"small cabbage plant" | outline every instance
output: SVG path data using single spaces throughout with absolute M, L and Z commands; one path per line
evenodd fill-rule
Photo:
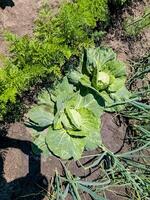
M 129 91 L 127 89 L 125 85 L 126 79 L 126 71 L 125 64 L 122 62 L 117 60 L 116 55 L 111 48 L 91 48 L 86 50 L 85 50 L 82 61 L 78 69 L 78 71 L 71 71 L 68 75 L 70 81 L 75 84 L 80 84 L 91 89 L 95 92 L 100 96 L 104 98 L 105 102 L 105 110 L 113 112 L 114 111 L 119 111 L 123 109 L 124 109 L 124 102 L 128 100 L 129 99 L 131 95 Z
M 86 149 L 91 150 L 96 148 L 101 145 L 100 130 L 101 126 L 100 121 L 100 117 L 102 113 L 102 109 L 98 102 L 97 102 L 92 94 L 88 93 L 81 94 L 81 90 L 77 91 L 72 84 L 69 84 L 68 79 L 65 77 L 62 82 L 57 85 L 53 90 L 44 90 L 38 97 L 38 104 L 34 106 L 29 111 L 27 115 L 28 119 L 27 126 L 33 129 L 32 130 L 34 138 L 34 142 L 43 153 L 47 155 L 51 153 L 63 159 L 68 159 L 73 158 L 76 160 L 80 158 L 85 148 Z M 39 151 L 33 150 L 37 153 Z

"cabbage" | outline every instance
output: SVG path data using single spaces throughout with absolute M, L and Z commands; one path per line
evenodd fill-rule
M 120 106 L 119 104 L 126 101 L 127 100 L 131 97 L 131 94 L 127 89 L 125 85 L 126 79 L 126 68 L 124 63 L 120 61 L 117 60 L 117 57 L 113 50 L 109 48 L 103 48 L 97 47 L 99 48 L 90 48 L 85 50 L 82 61 L 79 67 L 79 71 L 72 71 L 68 76 L 70 81 L 75 84 L 79 84 L 79 83 L 91 90 L 103 98 L 105 102 L 105 109 L 109 111 L 119 111 L 123 109 L 124 109 L 124 104 Z M 112 105 L 116 105 L 118 104 L 119 106 L 113 106 L 112 108 Z M 111 107 L 111 109 L 108 108 Z
M 54 89 L 48 90 L 44 90 L 38 97 L 38 103 L 30 109 L 27 115 L 28 121 L 25 123 L 33 130 L 35 140 L 34 141 L 35 146 L 37 146 L 44 154 L 49 155 L 51 152 L 55 155 L 63 159 L 68 159 L 73 158 L 76 160 L 80 159 L 84 149 L 92 150 L 96 148 L 101 145 L 100 130 L 101 129 L 100 116 L 102 115 L 103 111 L 101 107 L 96 100 L 93 95 L 88 92 L 81 96 L 80 91 L 76 91 L 72 84 L 69 84 L 67 77 L 63 77 L 65 78 L 60 83 L 56 85 Z M 34 148 L 34 149 L 35 154 L 40 152 Z

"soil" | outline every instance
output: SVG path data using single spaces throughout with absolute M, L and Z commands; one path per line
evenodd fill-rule
M 108 32 L 105 38 L 102 43 L 102 45 L 108 46 L 112 48 L 117 54 L 119 59 L 126 63 L 128 65 L 131 60 L 135 60 L 139 58 L 139 57 L 143 57 L 149 53 L 150 49 L 150 28 L 147 28 L 142 31 L 137 37 L 127 36 L 124 30 L 123 24 L 126 18 L 132 17 L 136 19 L 144 13 L 144 8 L 149 5 L 149 1 L 147 0 L 134 0 L 130 6 L 128 6 L 121 11 L 121 14 L 119 9 L 112 17 L 112 25 L 108 31 Z
M 18 0 L 14 1 L 9 1 L 9 4 L 7 0 L 5 5 L 7 5 L 6 8 L 4 5 L 3 9 L 0 9 L 0 29 L 1 31 L 6 29 L 13 32 L 14 33 L 19 35 L 32 34 L 33 26 L 33 22 L 37 14 L 37 12 L 40 6 L 41 1 L 40 0 L 34 1 L 27 1 Z M 6 46 L 1 33 L 0 38 L 0 52 L 5 53 L 7 48 L 6 47 Z
M 34 0 L 30 1 L 26 0 L 0 0 L 0 5 L 3 7 L 1 8 L 0 9 L 0 54 L 3 53 L 8 53 L 7 50 L 7 45 L 3 38 L 3 31 L 6 30 L 10 31 L 20 36 L 28 34 L 28 35 L 32 35 L 33 30 L 34 26 L 34 20 L 35 20 L 38 13 L 38 11 L 42 4 L 42 0 Z M 48 1 L 53 11 L 59 5 L 62 0 L 50 0 Z M 1 3 L 2 4 L 1 1 L 4 2 L 2 6 Z
M 21 199 L 30 200 L 47 200 L 51 189 L 51 182 L 55 174 L 56 170 L 63 175 L 63 169 L 59 159 L 55 157 L 46 158 L 42 156 L 36 156 L 32 154 L 31 145 L 32 143 L 31 136 L 22 122 L 18 122 L 11 124 L 6 136 L 1 138 L 0 147 L 0 200 L 17 200 Z M 144 6 L 147 2 L 139 4 L 137 0 L 132 5 L 130 9 L 126 8 L 123 10 L 118 22 L 114 21 L 103 43 L 104 44 L 113 48 L 118 54 L 119 58 L 128 64 L 129 60 L 133 58 L 133 54 L 136 59 L 149 51 L 150 43 L 150 37 L 149 30 L 144 30 L 142 34 L 136 39 L 125 37 L 122 25 L 122 19 L 128 16 L 129 14 L 137 16 L 142 12 Z M 26 0 L 4 0 L 5 4 L 2 10 L 0 7 L 0 31 L 6 29 L 7 29 L 19 35 L 23 35 L 27 34 L 32 35 L 35 20 L 39 9 L 41 5 L 42 0 L 34 0 L 30 1 Z M 113 152 L 126 151 L 130 148 L 130 145 L 125 142 L 127 126 L 123 119 L 121 119 L 117 116 L 106 113 L 102 116 L 102 133 L 101 131 L 102 140 L 106 147 Z M 75 175 L 81 177 L 86 180 L 95 180 L 100 174 L 99 170 L 94 168 L 93 171 L 85 170 L 75 162 L 71 161 L 68 164 L 68 169 Z M 115 193 L 125 194 L 124 188 L 119 189 L 117 188 L 112 188 L 112 191 L 106 192 L 106 196 L 108 200 L 124 200 L 125 198 L 119 196 Z M 7 54 L 7 45 L 0 33 L 0 54 Z M 51 0 L 50 3 L 54 9 L 61 2 L 58 0 Z M 85 152 L 85 155 L 92 153 L 98 152 L 99 150 L 92 152 Z M 81 162 L 84 163 L 88 162 L 88 159 L 82 159 Z M 87 196 L 82 199 L 90 200 L 90 197 Z

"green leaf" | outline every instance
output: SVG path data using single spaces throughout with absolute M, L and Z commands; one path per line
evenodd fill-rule
M 73 70 L 69 73 L 68 72 L 67 78 L 68 76 L 69 82 L 70 82 L 74 84 L 78 84 L 80 79 L 81 79 L 82 75 L 80 72 Z
M 70 131 L 68 130 L 73 130 L 74 128 L 74 127 L 70 122 L 68 118 L 65 113 L 63 113 L 62 120 L 62 124 L 64 128 L 64 129 Z
M 78 110 L 80 111 L 79 112 L 82 118 L 82 128 L 81 126 L 82 131 L 86 133 L 85 142 L 86 140 L 86 149 L 92 150 L 96 148 L 101 144 L 100 133 L 100 118 L 97 118 L 94 114 L 94 113 L 87 109 L 83 108 L 82 108 Z
M 100 128 L 99 130 L 95 131 L 97 130 L 94 131 L 94 130 L 91 132 L 89 134 L 85 139 L 86 143 L 85 148 L 88 150 L 93 150 L 100 146 L 102 144 L 102 140 L 100 134 Z
M 67 115 L 69 118 L 71 122 L 77 130 L 81 130 L 82 119 L 79 112 L 74 109 L 70 109 L 66 108 L 66 111 Z
M 102 90 L 101 95 L 105 100 L 105 107 L 104 108 L 108 107 L 113 104 L 114 100 L 113 102 L 113 99 L 111 99 L 109 93 L 105 92 L 107 91 L 103 91 Z M 112 110 L 112 112 L 113 112 L 113 111 Z
M 120 78 L 115 78 L 115 79 L 111 85 L 109 87 L 109 92 L 113 93 L 118 91 L 119 90 L 123 87 L 125 87 L 126 76 L 125 78 L 124 76 Z
M 125 86 L 122 86 L 120 89 L 113 93 L 110 93 L 110 94 L 106 92 L 105 91 L 101 92 L 101 94 L 105 100 L 105 110 L 109 112 L 119 112 L 124 109 L 126 104 L 126 100 L 129 100 L 132 96 L 132 95 L 127 89 Z
M 89 77 L 85 75 L 82 75 L 79 81 L 82 85 L 89 87 L 91 87 L 91 83 Z
M 62 128 L 62 124 L 61 121 L 62 123 L 63 113 L 63 108 L 62 110 L 57 112 L 55 115 L 54 122 L 53 123 L 54 129 L 61 129 Z
M 110 60 L 112 61 L 107 62 L 105 66 L 103 66 L 102 70 L 104 70 L 108 71 L 114 76 L 117 78 L 124 76 L 126 76 L 126 68 L 124 63 L 120 61 L 116 60 Z
M 36 126 L 43 127 L 43 128 L 48 126 L 52 124 L 54 119 L 54 114 L 50 112 L 52 111 L 50 107 L 51 106 L 43 105 L 38 105 L 40 106 L 35 106 L 28 112 L 27 116 L 29 119 L 30 120 L 35 123 Z
M 81 101 L 78 101 L 78 108 L 86 108 L 92 112 L 93 112 L 96 117 L 99 118 L 100 118 L 101 114 L 102 116 L 103 111 L 103 107 L 99 105 L 99 104 L 96 100 L 92 94 L 87 93 L 86 95 L 81 98 Z
M 76 131 L 73 126 L 72 129 L 68 130 L 68 133 L 73 136 L 77 136 L 81 137 L 84 136 L 88 136 L 90 132 L 96 129 L 99 129 L 99 123 L 96 116 L 94 115 L 92 111 L 88 110 L 89 109 L 82 107 L 83 108 L 79 108 L 82 105 L 78 105 L 78 108 L 77 110 L 71 109 L 73 110 L 72 114 L 73 114 L 72 116 L 70 112 L 70 117 L 69 119 L 73 118 L 74 119 L 70 120 L 73 125 L 77 128 L 77 124 L 78 125 L 78 129 Z M 79 131 L 79 127 L 80 125 L 80 129 Z M 98 118 L 99 120 L 99 117 Z
M 40 134 L 39 135 L 33 142 L 35 143 L 32 145 L 32 149 L 35 154 L 40 155 L 41 153 L 46 156 L 50 156 L 51 155 L 49 151 L 45 141 L 47 133 L 48 132 L 44 133 L 43 132 Z
M 85 141 L 86 140 L 86 136 L 87 137 L 91 136 L 91 132 L 92 134 L 98 132 L 99 134 L 100 129 L 99 122 L 99 118 L 97 118 L 94 114 L 94 113 L 89 110 L 85 108 L 81 108 L 77 110 L 80 115 L 81 120 L 80 123 L 80 129 L 82 130 L 69 130 L 68 133 L 73 136 L 81 136 L 79 137 L 85 136 Z M 95 138 L 91 139 L 94 140 L 94 139 Z M 92 142 L 93 144 L 93 141 Z
M 64 110 L 66 101 L 65 101 L 62 99 L 58 98 L 56 102 L 55 103 L 57 109 L 57 113 L 58 112 L 62 111 L 61 112 Z
M 69 76 L 68 74 L 70 82 L 74 83 L 76 85 L 80 83 L 81 84 L 80 86 L 80 90 L 84 90 L 85 91 L 86 89 L 87 93 L 91 93 L 91 95 L 92 93 L 94 100 L 95 98 L 98 103 L 100 109 L 101 106 L 101 109 L 104 105 L 104 101 L 102 97 L 100 95 L 99 91 L 95 89 L 95 88 L 91 86 L 91 82 L 88 76 L 81 74 L 80 73 L 76 71 L 72 71 L 73 75 L 71 79 L 70 77 L 70 73 Z M 77 106 L 81 100 L 79 96 L 79 98 L 77 102 Z M 86 88 L 81 88 L 81 85 L 85 87 Z M 99 109 L 97 110 L 99 111 Z
M 77 109 L 78 107 L 77 106 L 78 104 L 81 100 L 82 96 L 80 95 L 80 91 L 76 91 L 78 92 L 74 92 L 74 93 L 67 101 L 65 105 L 67 109 L 68 108 Z
M 111 93 L 111 98 L 113 98 L 115 102 L 124 101 L 129 100 L 131 96 L 131 94 L 127 89 L 125 86 L 122 86 L 121 88 L 114 93 Z
M 83 184 L 77 184 L 78 188 L 83 191 L 89 194 L 93 199 L 94 200 L 108 200 L 104 198 L 98 194 L 88 187 L 86 186 L 81 185 Z
M 88 88 L 90 93 L 90 89 L 93 93 L 95 93 L 96 96 L 100 96 L 100 94 L 98 90 L 91 85 L 91 82 L 89 78 L 85 75 L 83 76 L 82 77 L 80 81 L 81 85 L 82 85 Z
M 73 157 L 76 160 L 80 159 L 83 151 L 84 149 L 85 143 L 84 139 L 78 138 L 74 138 L 69 135 L 64 129 L 58 130 L 53 130 L 50 126 L 48 132 L 48 133 L 46 137 L 46 143 L 51 151 L 57 156 L 62 158 L 63 159 L 69 159 Z
M 65 77 L 62 81 L 61 83 L 57 84 L 54 90 L 52 91 L 51 92 L 53 96 L 52 99 L 53 97 L 53 101 L 55 101 L 55 102 L 59 100 L 63 102 L 71 96 L 69 95 L 72 95 L 74 91 L 74 89 L 73 85 L 69 84 L 67 77 Z
M 48 105 L 52 107 L 53 108 L 54 108 L 54 104 L 51 99 L 50 92 L 46 90 L 44 90 L 41 92 L 42 93 L 38 95 L 38 104 L 43 104 L 41 105 L 45 104 L 43 105 Z
M 99 130 L 99 118 L 97 118 L 94 114 L 94 113 L 89 110 L 85 108 L 80 108 L 78 111 L 80 114 L 82 120 L 81 127 L 82 130 L 89 132 L 97 130 Z
M 103 65 L 104 65 L 109 61 L 114 60 L 112 59 L 116 59 L 116 55 L 113 51 L 112 49 L 108 48 L 90 48 L 88 49 L 87 49 L 85 54 L 86 60 L 85 65 L 83 65 L 83 69 L 85 66 L 86 68 L 88 72 L 88 73 L 92 75 L 94 69 L 97 68 L 98 68 L 99 72 L 101 70 Z

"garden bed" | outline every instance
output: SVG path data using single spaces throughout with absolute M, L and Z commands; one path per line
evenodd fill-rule
M 1 140 L 0 149 L 1 158 L 0 159 L 0 181 L 0 200 L 19 200 L 23 199 L 36 200 L 44 200 L 52 199 L 54 175 L 58 174 L 64 177 L 65 171 L 59 158 L 52 156 L 47 158 L 42 155 L 34 155 L 32 151 L 32 139 L 28 129 L 24 124 L 24 118 L 17 121 L 13 118 L 9 112 L 9 116 L 5 116 L 6 120 L 2 121 L 1 132 L 5 132 Z M 148 54 L 150 44 L 149 29 L 145 29 L 139 36 L 135 38 L 126 35 L 123 26 L 123 22 L 129 15 L 136 16 L 140 15 L 143 11 L 144 7 L 148 5 L 148 1 L 135 1 L 121 10 L 119 10 L 111 16 L 112 20 L 105 37 L 101 42 L 101 45 L 111 47 L 117 54 L 118 59 L 126 63 L 127 67 L 128 77 L 133 75 L 132 69 L 130 66 L 131 60 L 135 60 Z M 134 143 L 131 138 L 133 133 L 129 128 L 131 123 L 130 118 L 124 118 L 118 113 L 104 113 L 102 117 L 102 128 L 101 135 L 104 146 L 114 154 L 127 152 L 131 150 Z M 20 35 L 32 35 L 33 31 L 33 22 L 36 18 L 42 1 L 34 2 L 16 0 L 14 7 L 7 7 L 4 9 L 0 9 L 0 30 L 8 29 L 14 33 Z M 81 177 L 83 181 L 96 181 L 101 175 L 101 171 L 99 165 L 95 165 L 92 169 L 85 170 L 77 161 L 70 160 L 65 162 L 66 167 L 71 173 L 73 177 Z M 130 190 L 126 191 L 126 187 L 122 186 L 120 188 L 116 186 L 112 186 L 105 190 L 106 198 L 109 200 L 126 200 L 130 195 Z M 81 164 L 92 164 L 97 157 L 93 156 L 91 161 L 90 155 L 94 154 L 95 155 L 100 153 L 99 149 L 92 151 L 85 151 L 81 160 Z M 26 92 L 23 100 L 26 105 L 26 111 L 31 105 L 31 103 L 36 102 L 35 97 L 35 93 L 36 87 L 32 86 L 33 91 L 30 93 Z M 0 34 L 0 53 L 8 55 L 7 45 Z M 131 89 L 133 90 L 139 90 L 143 85 L 139 79 Z M 60 1 L 49 1 L 55 11 Z M 87 200 L 92 198 L 87 194 L 81 192 L 81 197 Z M 71 200 L 72 196 L 68 196 L 65 200 Z M 106 169 L 108 163 L 104 163 Z M 25 97 L 27 93 L 29 94 L 29 97 Z M 15 116 L 13 111 L 12 116 Z

